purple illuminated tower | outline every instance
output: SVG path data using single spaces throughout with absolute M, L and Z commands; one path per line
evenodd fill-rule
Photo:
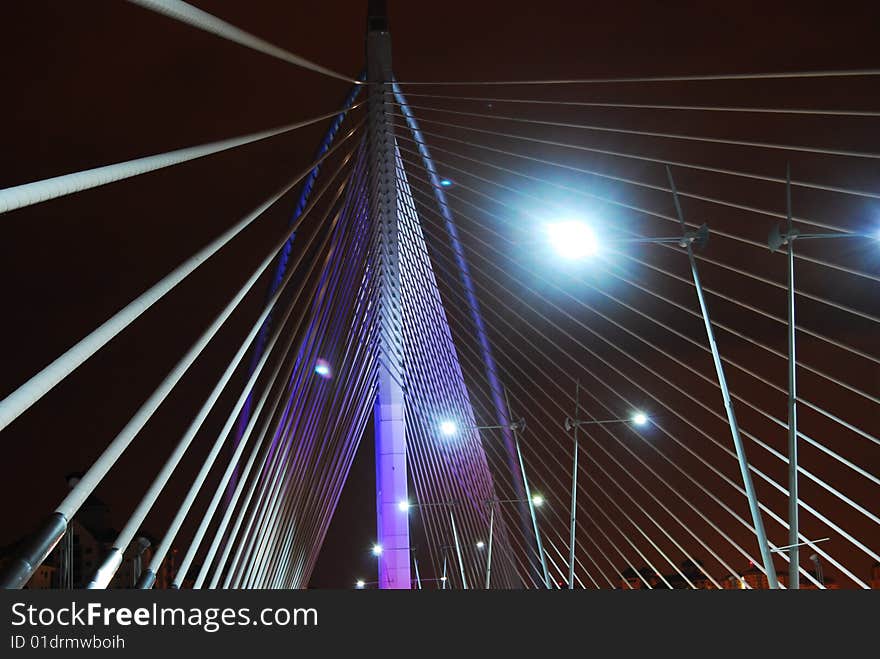
M 400 279 L 397 184 L 397 169 L 393 123 L 388 113 L 392 77 L 391 60 L 391 43 L 384 2 L 371 1 L 369 7 L 367 42 L 367 78 L 369 85 L 369 182 L 370 208 L 380 252 L 380 268 L 371 275 L 380 277 L 379 311 L 381 328 L 378 393 L 374 411 L 376 452 L 377 540 L 381 551 L 377 557 L 379 587 L 385 589 L 409 589 L 411 585 L 408 516 L 400 512 L 399 503 L 408 500 L 407 485 L 407 455 L 405 410 L 402 384 L 404 380 L 403 352 L 401 343 L 402 323 L 400 300 Z

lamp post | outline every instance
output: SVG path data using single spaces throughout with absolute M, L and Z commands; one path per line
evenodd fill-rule
M 485 584 L 485 589 L 490 589 L 491 568 L 494 526 L 494 505 L 490 505 L 490 521 L 488 541 L 487 562 Z
M 494 508 L 496 504 L 523 503 L 528 503 L 532 518 L 533 526 L 537 539 L 537 545 L 542 566 L 545 572 L 545 578 L 544 582 L 546 587 L 550 589 L 549 580 L 549 575 L 546 570 L 546 559 L 538 530 L 534 509 L 540 507 L 544 504 L 544 499 L 540 494 L 532 495 L 527 499 L 521 499 L 517 498 L 509 499 L 491 499 L 486 502 L 490 509 L 490 531 L 488 539 L 487 554 L 487 563 L 485 585 L 486 590 L 490 588 L 491 568 L 491 564 L 494 536 L 493 530 L 494 524 Z
M 566 417 L 564 424 L 565 429 L 569 432 L 573 431 L 574 446 L 572 476 L 571 496 L 570 535 L 569 568 L 569 580 L 568 585 L 569 589 L 574 589 L 575 542 L 576 522 L 578 455 L 579 446 L 578 439 L 578 428 L 584 425 L 590 425 L 616 423 L 630 423 L 637 426 L 646 426 L 650 419 L 646 413 L 637 410 L 633 412 L 629 418 L 619 418 L 599 420 L 582 420 L 577 418 L 580 409 L 579 398 L 580 385 L 577 379 L 576 384 L 576 398 L 575 417 Z
M 804 234 L 793 227 L 790 164 L 786 166 L 786 231 L 781 233 L 777 224 L 773 226 L 768 237 L 768 245 L 771 252 L 776 252 L 781 246 L 786 246 L 787 260 L 787 306 L 788 350 L 788 440 L 789 478 L 789 543 L 788 548 L 790 568 L 789 589 L 799 589 L 799 515 L 798 473 L 797 400 L 795 297 L 794 240 L 871 237 L 868 233 L 820 233 Z
M 457 502 L 453 501 L 443 502 L 411 503 L 408 501 L 402 501 L 398 503 L 398 509 L 402 512 L 408 512 L 410 508 L 444 507 L 448 507 L 455 548 L 461 576 L 463 589 L 468 589 L 462 554 L 453 509 Z M 446 576 L 445 557 L 444 554 L 444 580 Z M 415 568 L 418 576 L 418 568 L 416 563 Z
M 419 572 L 418 563 L 416 553 L 416 548 L 412 546 L 412 552 L 414 567 L 415 576 L 417 587 L 420 591 L 422 588 L 422 584 Z
M 573 440 L 572 487 L 570 515 L 570 537 L 569 560 L 569 572 L 568 587 L 570 590 L 574 589 L 575 540 L 576 526 L 577 486 L 578 462 L 578 425 L 574 426 Z M 579 378 L 576 382 L 575 420 L 579 414 L 580 386 Z
M 704 224 L 698 232 L 694 233 L 687 232 L 679 198 L 670 167 L 666 165 L 666 170 L 677 214 L 683 234 L 682 246 L 686 248 L 695 287 L 710 347 L 734 445 L 736 452 L 762 559 L 770 588 L 778 589 L 778 581 L 764 527 L 756 494 L 728 387 L 722 362 L 715 338 L 703 292 L 694 254 L 694 244 L 700 245 L 699 232 L 703 232 L 702 245 L 708 240 L 708 227 Z
M 614 240 L 608 242 L 675 244 L 686 250 L 711 353 L 737 457 L 764 568 L 771 588 L 778 589 L 778 582 L 761 515 L 760 509 L 730 395 L 723 366 L 711 323 L 694 255 L 694 249 L 704 247 L 708 240 L 709 230 L 705 223 L 695 231 L 688 231 L 670 166 L 666 165 L 666 170 L 682 234 L 677 237 L 638 238 Z M 570 223 L 564 223 L 564 231 L 551 230 L 549 237 L 563 256 L 571 258 L 582 258 L 593 254 L 597 250 L 598 244 L 594 233 L 581 229 L 576 230 Z M 575 240 L 580 247 L 576 249 L 572 244 Z
M 467 426 L 463 429 L 468 430 L 506 429 L 512 431 L 515 450 L 526 494 L 526 498 L 504 500 L 506 502 L 528 503 L 529 512 L 541 565 L 544 584 L 548 589 L 552 587 L 550 582 L 549 573 L 535 514 L 534 498 L 531 493 L 520 448 L 519 432 L 525 429 L 525 421 L 522 417 L 519 421 L 506 425 Z M 440 430 L 442 434 L 448 437 L 456 434 L 460 430 L 454 421 L 446 419 L 440 423 Z M 506 389 L 505 396 L 508 408 L 508 418 L 513 418 L 510 409 Z M 494 523 L 493 510 L 490 514 L 490 526 Z M 491 542 L 489 551 L 491 555 Z
M 521 473 L 530 515 L 532 520 L 534 534 L 542 569 L 545 588 L 550 589 L 551 585 L 548 568 L 535 513 L 535 502 L 528 481 L 519 441 L 519 431 L 524 430 L 525 426 L 525 422 L 522 418 L 518 423 L 510 425 L 513 432 L 516 453 L 520 465 Z M 508 418 L 513 418 L 507 391 L 505 388 L 505 400 L 508 410 Z

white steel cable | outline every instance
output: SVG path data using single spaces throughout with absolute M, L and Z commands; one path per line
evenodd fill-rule
M 850 536 L 837 527 L 831 522 L 822 516 L 815 512 L 812 508 L 808 506 L 803 502 L 801 502 L 801 505 L 811 512 L 812 512 L 817 515 L 817 517 L 827 524 L 831 525 L 839 532 L 845 537 L 846 537 L 851 540 L 853 540 Z M 767 478 L 763 473 L 756 469 L 752 466 L 752 471 L 753 471 L 758 475 L 769 482 L 769 483 L 782 491 L 782 490 L 781 486 L 780 486 L 773 481 Z M 836 565 L 849 576 L 855 581 L 861 585 L 863 585 L 863 582 L 862 582 L 848 571 L 842 566 L 835 562 L 835 566 Z M 704 434 L 698 427 L 694 426 L 694 429 L 703 434 L 711 441 L 715 442 L 715 440 L 710 436 Z M 602 360 L 596 355 L 590 351 L 594 356 L 595 357 L 604 363 L 620 374 L 624 375 L 618 371 L 619 370 L 612 368 L 610 364 L 608 364 Z M 747 433 L 745 433 L 748 437 L 757 442 L 761 445 L 766 447 L 766 445 L 765 445 L 758 440 L 753 436 Z M 869 550 L 859 543 L 856 544 L 865 551 L 869 553 L 870 556 L 871 552 Z M 702 405 L 700 406 L 705 407 L 705 405 L 701 403 L 701 401 L 694 400 L 692 396 L 687 396 L 690 398 L 696 403 Z M 762 507 L 765 511 L 772 515 L 773 515 L 772 511 L 771 511 L 762 505 Z M 677 417 L 678 416 L 687 422 L 688 422 L 687 419 L 683 419 L 685 418 L 680 415 L 681 414 L 675 413 Z M 657 374 L 657 373 L 650 369 L 648 370 L 653 373 L 655 376 L 663 378 Z M 786 524 L 780 519 L 774 516 L 774 518 L 782 524 Z M 709 408 L 705 408 L 709 411 L 718 416 L 717 413 L 716 413 Z M 647 395 L 651 396 L 650 392 L 644 391 Z M 818 551 L 822 552 L 821 551 L 818 547 L 813 547 Z M 529 359 L 528 355 L 523 355 L 524 358 Z M 831 558 L 826 555 L 826 556 L 829 560 L 833 560 Z M 634 385 L 638 387 L 638 385 L 637 384 L 633 382 Z M 602 338 L 601 335 L 596 335 L 600 338 Z M 731 452 L 727 450 L 725 450 L 729 453 Z M 589 372 L 590 372 L 588 368 L 587 370 Z M 746 524 L 746 525 L 748 529 L 748 525 Z M 491 297 L 495 297 L 494 295 Z M 638 362 L 636 363 L 640 363 L 642 362 Z M 675 386 L 673 385 L 669 384 L 672 386 Z M 674 388 L 678 389 L 678 387 Z M 658 402 L 660 402 L 659 399 Z M 719 418 L 721 418 L 720 415 Z M 511 328 L 514 329 L 516 328 Z M 686 392 L 681 392 L 684 393 Z
M 565 101 L 542 99 L 530 99 L 495 97 L 480 97 L 414 93 L 408 91 L 407 98 L 429 98 L 443 100 L 462 101 L 486 103 L 506 103 L 522 105 L 550 105 L 566 107 L 583 107 L 617 109 L 639 109 L 689 111 L 743 113 L 811 115 L 853 117 L 880 117 L 880 111 L 869 110 L 781 108 L 730 106 L 684 105 L 637 103 L 630 103 L 614 101 L 601 102 L 595 101 Z
M 40 371 L 0 402 L 0 431 L 8 425 L 130 324 L 252 223 L 310 173 L 315 166 L 330 156 L 346 140 L 342 139 L 323 155 L 298 174 L 288 183 L 234 225 L 175 268 L 164 277 Z
M 246 47 L 308 70 L 337 79 L 356 84 L 363 84 L 348 76 L 341 74 L 274 45 L 208 13 L 180 0 L 129 0 L 131 3 L 190 25 Z
M 852 69 L 854 70 L 782 72 L 670 75 L 632 77 L 594 78 L 574 79 L 549 79 L 494 81 L 413 81 L 399 82 L 397 84 L 415 86 L 467 86 L 544 85 L 597 84 L 624 83 L 647 83 L 670 82 L 705 81 L 789 79 L 815 78 L 871 77 L 880 75 L 880 69 Z
M 98 587 L 105 587 L 116 570 L 116 566 L 112 567 L 108 560 L 120 559 L 158 497 L 227 384 L 274 306 L 291 277 L 287 276 L 267 303 L 204 403 L 157 475 L 111 546 L 110 556 L 96 573 L 93 582 Z M 294 233 L 313 206 L 309 206 L 269 252 L 267 257 L 259 264 L 238 294 L 225 309 L 222 319 L 227 318 L 260 277 L 265 269 L 274 261 L 278 252 Z M 321 198 L 340 170 L 344 168 L 352 155 L 351 151 L 342 161 L 337 171 L 315 197 L 315 201 Z M 134 435 L 129 431 L 132 440 Z M 195 360 L 196 354 L 190 359 Z
M 277 128 L 243 136 L 140 158 L 63 175 L 11 187 L 0 190 L 0 214 L 77 192 L 97 187 L 170 166 L 182 163 L 276 136 L 338 116 L 339 110 L 316 117 Z M 362 102 L 352 106 L 351 110 L 361 106 Z
M 531 119 L 505 115 L 497 115 L 459 111 L 433 107 L 409 105 L 411 109 L 463 116 L 551 127 L 623 134 L 683 141 L 687 141 L 754 148 L 800 152 L 821 155 L 870 159 L 880 159 L 880 153 L 873 153 L 843 149 L 835 149 L 822 147 L 772 143 L 748 140 L 741 140 L 633 129 L 613 128 L 615 127 Z

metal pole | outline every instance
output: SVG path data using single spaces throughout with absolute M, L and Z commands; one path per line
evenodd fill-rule
M 738 460 L 763 563 L 770 589 L 778 589 L 777 577 L 760 512 L 756 493 L 750 472 L 731 399 L 723 367 L 705 301 L 691 242 L 687 241 L 686 247 L 695 286 L 720 387 Z M 683 215 L 670 167 L 667 164 L 666 168 L 679 220 L 684 231 L 685 227 Z
M 543 573 L 545 587 L 549 589 L 551 588 L 546 560 L 539 530 L 537 523 L 533 500 L 527 478 L 519 441 L 519 434 L 514 427 L 513 432 L 516 455 L 519 463 L 533 528 L 538 552 Z M 505 398 L 508 410 L 508 416 L 512 419 L 509 398 L 505 388 Z
M 369 117 L 368 126 L 370 179 L 373 183 L 369 191 L 371 220 L 381 246 L 380 295 L 385 302 L 381 305 L 380 322 L 378 393 L 374 411 L 376 464 L 377 541 L 385 550 L 380 558 L 379 587 L 383 589 L 410 589 L 412 585 L 410 566 L 410 546 L 408 517 L 399 515 L 398 502 L 407 500 L 407 470 L 404 396 L 400 382 L 405 381 L 404 366 L 397 357 L 402 351 L 401 309 L 391 302 L 399 298 L 400 288 L 396 147 L 393 124 L 387 101 L 393 76 L 391 65 L 391 44 L 385 2 L 372 0 L 368 6 L 367 67 L 369 86 L 368 107 Z
M 450 507 L 450 516 L 457 558 L 459 565 L 463 589 L 468 589 L 465 573 L 462 556 L 453 510 Z
M 788 259 L 788 375 L 789 390 L 788 395 L 788 438 L 789 460 L 789 503 L 788 507 L 789 517 L 789 589 L 799 589 L 799 548 L 798 544 L 799 526 L 798 483 L 798 452 L 797 429 L 796 388 L 796 351 L 794 260 L 794 239 L 792 215 L 790 166 L 787 162 L 786 173 L 786 201 L 787 205 Z
M 495 503 L 493 500 L 490 504 L 490 519 L 488 543 L 487 562 L 485 586 L 485 590 L 490 588 L 491 563 L 492 557 L 493 538 L 494 530 L 494 511 Z
M 417 559 L 415 552 L 415 548 L 413 548 L 413 561 L 416 580 L 417 585 L 417 589 L 422 590 L 422 585 L 420 577 Z
M 814 564 L 816 573 L 816 577 L 819 582 L 822 586 L 826 586 L 825 585 L 824 577 L 821 562 L 819 555 L 814 553 L 810 557 Z
M 576 516 L 577 494 L 578 454 L 578 427 L 576 424 L 573 429 L 574 435 L 571 506 L 570 529 L 569 573 L 568 589 L 574 589 L 575 551 Z M 579 378 L 576 382 L 576 405 L 574 418 L 577 419 L 579 412 Z

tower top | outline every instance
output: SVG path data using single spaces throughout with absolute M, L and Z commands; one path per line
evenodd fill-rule
M 388 32 L 388 27 L 387 3 L 386 0 L 368 0 L 368 32 Z

